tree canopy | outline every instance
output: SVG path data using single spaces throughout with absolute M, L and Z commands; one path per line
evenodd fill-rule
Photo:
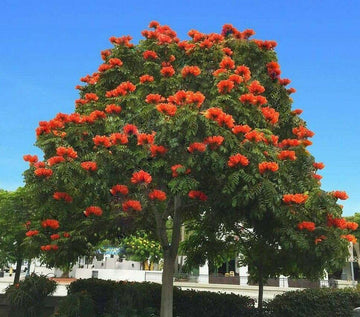
M 285 88 L 291 81 L 281 77 L 281 70 L 274 49 L 277 42 L 248 39 L 255 33 L 251 30 L 239 31 L 231 25 L 225 25 L 221 34 L 205 34 L 195 30 L 189 31 L 190 40 L 180 41 L 172 29 L 152 21 L 149 30 L 142 31 L 144 39 L 133 45 L 130 36 L 109 38 L 114 47 L 101 52 L 102 62 L 97 71 L 80 79 L 86 84 L 78 87 L 81 97 L 75 101 L 75 111 L 71 114 L 58 113 L 54 119 L 38 124 L 36 145 L 44 151 L 44 161 L 28 154 L 25 158 L 31 166 L 24 174 L 38 204 L 38 225 L 32 228 L 32 239 L 38 242 L 47 259 L 55 265 L 61 264 L 61 259 L 74 260 L 102 238 L 115 238 L 128 235 L 139 229 L 144 230 L 160 242 L 164 257 L 162 316 L 171 316 L 172 277 L 180 236 L 180 225 L 185 224 L 203 235 L 196 247 L 211 254 L 211 241 L 230 242 L 229 237 L 235 236 L 245 255 L 252 277 L 261 281 L 275 274 L 318 273 L 330 262 L 335 249 L 342 255 L 347 244 L 340 237 L 350 240 L 355 239 L 342 230 L 352 229 L 351 225 L 339 226 L 341 209 L 336 200 L 347 198 L 346 193 L 321 191 L 318 171 L 324 164 L 316 162 L 308 150 L 313 135 L 300 116 L 301 110 L 292 108 L 294 88 Z M 316 260 L 311 269 L 304 257 L 314 255 Z M 287 255 L 290 249 L 300 250 L 297 254 Z M 202 243 L 207 239 L 209 248 L 203 248 Z M 170 231 L 167 225 L 170 219 L 172 224 Z M 281 264 L 286 255 L 286 265 Z M 221 230 L 224 238 L 219 240 Z

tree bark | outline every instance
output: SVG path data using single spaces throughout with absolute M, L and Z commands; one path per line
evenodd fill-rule
M 164 264 L 162 276 L 161 302 L 160 313 L 160 317 L 173 317 L 173 281 L 175 262 L 175 258 L 171 254 L 170 250 L 165 252 L 164 253 Z
M 260 268 L 259 273 L 259 282 L 258 299 L 258 308 L 260 312 L 260 315 L 262 315 L 263 305 L 263 297 L 264 283 L 262 273 Z
M 21 270 L 22 260 L 23 262 L 22 258 L 18 258 L 16 262 L 16 267 L 15 272 L 14 281 L 13 283 L 15 284 L 19 283 Z

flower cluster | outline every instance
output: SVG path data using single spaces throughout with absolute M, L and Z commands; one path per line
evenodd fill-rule
M 54 172 L 50 169 L 44 168 L 38 168 L 34 170 L 34 174 L 39 177 L 50 177 L 53 173 Z
M 129 192 L 128 187 L 126 185 L 122 185 L 119 184 L 115 185 L 110 189 L 110 193 L 113 195 L 117 195 L 115 194 L 119 193 L 123 195 L 127 195 Z
M 158 155 L 163 155 L 169 150 L 164 147 L 164 146 L 152 144 L 150 146 L 151 157 L 156 157 Z
M 282 151 L 278 154 L 278 158 L 281 160 L 289 159 L 292 160 L 296 160 L 296 155 L 295 151 L 291 151 L 287 150 L 286 151 Z
M 322 235 L 318 237 L 314 240 L 314 242 L 316 245 L 326 239 L 326 236 Z
M 133 184 L 144 183 L 148 184 L 151 183 L 152 179 L 151 175 L 148 173 L 142 170 L 139 171 L 132 174 L 131 181 Z
M 266 97 L 259 95 L 255 95 L 251 93 L 247 93 L 249 94 L 244 94 L 239 97 L 240 102 L 244 104 L 248 103 L 255 106 L 261 106 L 267 104 L 268 101 L 267 101 Z
M 298 204 L 300 204 L 305 203 L 308 198 L 308 195 L 304 194 L 285 194 L 284 196 L 283 194 L 283 199 L 282 199 L 284 203 L 289 204 L 293 203 Z
M 237 125 L 233 127 L 232 130 L 233 133 L 236 134 L 242 133 L 245 134 L 251 131 L 252 130 L 250 126 L 246 125 Z
M 64 192 L 56 192 L 53 194 L 53 198 L 56 200 L 60 200 L 63 199 L 64 201 L 69 203 L 72 202 L 73 199 L 68 193 Z
M 167 196 L 166 198 L 166 193 L 163 191 L 156 189 L 152 190 L 149 194 L 150 195 L 148 195 L 151 200 L 157 200 L 162 201 L 166 200 Z
M 295 139 L 286 139 L 282 140 L 279 144 L 280 149 L 281 148 L 288 147 L 292 147 L 299 146 L 301 144 L 299 140 Z
M 269 121 L 272 124 L 276 124 L 278 121 L 279 117 L 279 113 L 274 110 L 273 108 L 269 107 L 265 107 L 260 109 L 265 119 Z
M 51 244 L 47 245 L 44 245 L 39 248 L 43 251 L 49 251 L 53 250 L 54 251 L 58 250 L 58 246 L 54 244 L 50 245 Z
M 131 92 L 135 91 L 136 90 L 136 86 L 130 82 L 128 81 L 126 81 L 117 86 L 115 89 L 106 92 L 105 96 L 109 98 L 110 97 L 124 96 Z
M 138 129 L 136 125 L 130 124 L 126 124 L 123 128 L 124 133 L 129 136 L 132 135 L 137 135 L 138 133 Z
M 224 137 L 220 136 L 210 136 L 204 139 L 204 144 L 205 144 L 209 145 L 210 149 L 214 150 L 215 149 L 219 147 L 223 142 L 224 141 Z
M 331 195 L 336 198 L 338 199 L 345 200 L 349 198 L 346 192 L 344 191 L 333 191 L 332 193 L 331 191 Z
M 51 240 L 56 240 L 60 239 L 60 235 L 58 234 L 54 234 L 50 235 L 50 237 Z
M 77 152 L 71 147 L 58 147 L 56 150 L 56 154 L 59 156 L 65 157 L 73 159 L 76 159 L 77 157 Z
M 305 230 L 303 229 L 310 231 L 314 231 L 315 229 L 315 223 L 313 222 L 304 221 L 300 223 L 296 226 L 300 229 L 298 230 Z
M 239 154 L 237 154 L 230 156 L 230 157 L 227 164 L 228 164 L 229 167 L 235 167 L 239 165 L 243 166 L 247 166 L 249 163 L 249 161 L 247 157 L 238 153 Z
M 349 242 L 356 243 L 357 241 L 356 237 L 355 236 L 351 234 L 346 234 L 348 235 L 341 235 L 341 238 L 348 240 Z
M 27 237 L 31 237 L 39 234 L 39 231 L 37 230 L 30 230 L 25 233 L 25 234 Z
M 270 62 L 266 65 L 267 67 L 268 75 L 269 75 L 271 79 L 275 79 L 279 78 L 279 77 L 281 73 L 280 67 L 278 63 L 274 61 L 271 62 Z
M 305 127 L 304 126 L 300 126 L 292 129 L 293 134 L 297 136 L 299 140 L 307 137 L 310 137 L 314 136 L 314 132 L 313 132 Z
M 141 84 L 142 83 L 153 82 L 154 81 L 154 77 L 150 75 L 146 74 L 141 76 L 140 77 L 139 79 Z
M 205 96 L 200 92 L 194 92 L 190 91 L 180 90 L 173 95 L 168 97 L 167 99 L 170 103 L 178 105 L 183 105 L 196 104 L 199 109 L 203 103 L 205 99 Z M 160 94 L 155 96 L 160 96 L 161 98 Z
M 160 72 L 162 76 L 167 77 L 171 77 L 175 74 L 175 70 L 174 70 L 173 66 L 169 65 L 171 66 L 165 66 L 161 68 Z
M 258 95 L 264 92 L 265 90 L 265 88 L 261 85 L 259 81 L 255 80 L 256 81 L 252 81 L 247 87 L 250 93 L 255 94 L 253 95 Z
M 264 40 L 266 41 L 259 40 L 255 40 L 255 39 L 251 41 L 253 42 L 261 49 L 270 50 L 276 47 L 277 46 L 277 42 L 276 41 L 272 41 Z
M 325 167 L 324 163 L 320 162 L 315 162 L 314 161 L 313 166 L 315 169 L 320 169 L 320 170 L 324 168 Z
M 128 143 L 128 138 L 126 134 L 118 133 L 114 133 L 109 136 L 109 140 L 110 139 L 112 145 L 123 145 Z
M 107 148 L 111 146 L 112 145 L 111 141 L 109 137 L 105 136 L 96 135 L 92 140 L 93 140 L 95 146 L 103 146 Z
M 154 60 L 158 58 L 158 56 L 156 52 L 154 51 L 148 50 L 143 53 L 143 58 L 146 60 L 150 59 Z
M 199 67 L 197 66 L 186 66 L 182 69 L 181 74 L 183 78 L 184 78 L 190 75 L 195 76 L 197 76 L 201 74 L 201 71 Z
M 81 167 L 85 170 L 90 171 L 96 171 L 97 169 L 97 163 L 92 161 L 86 161 L 81 163 Z
M 244 136 L 246 140 L 253 141 L 257 143 L 258 142 L 266 141 L 266 139 L 263 132 L 259 132 L 255 130 L 248 132 L 244 134 Z
M 139 201 L 137 200 L 129 200 L 122 203 L 122 209 L 125 211 L 129 211 L 131 209 L 135 211 L 141 211 L 142 209 L 142 207 Z
M 58 221 L 54 219 L 47 219 L 43 221 L 42 220 L 41 225 L 44 228 L 46 228 L 48 227 L 55 230 L 59 228 L 59 221 Z
M 207 199 L 207 198 L 206 194 L 201 191 L 191 190 L 188 194 L 189 198 L 194 199 L 198 199 L 202 201 L 206 201 Z
M 206 149 L 206 144 L 199 142 L 193 142 L 195 143 L 191 143 L 187 149 L 189 153 L 194 153 L 195 151 L 200 152 L 204 152 Z
M 233 81 L 231 80 L 222 80 L 217 84 L 218 92 L 221 94 L 225 94 L 230 92 L 235 86 Z
M 176 105 L 175 105 L 171 103 L 161 103 L 157 105 L 156 108 L 158 111 L 169 116 L 174 116 L 176 113 L 177 109 Z
M 183 174 L 184 172 L 184 174 L 188 174 L 192 171 L 190 169 L 186 169 L 183 165 L 179 164 L 178 164 L 171 166 L 172 176 L 172 177 L 176 177 L 179 176 L 179 173 Z M 183 169 L 185 171 L 182 173 L 180 172 L 179 169 Z
M 258 166 L 260 174 L 262 174 L 268 171 L 276 172 L 279 168 L 278 164 L 275 162 L 262 162 L 258 164 Z
M 110 104 L 106 106 L 105 111 L 107 113 L 120 113 L 122 110 L 121 106 L 114 104 Z
M 137 136 L 137 145 L 153 144 L 154 143 L 155 133 L 155 132 L 151 134 L 141 133 L 140 132 Z
M 84 215 L 87 217 L 92 214 L 96 216 L 101 216 L 103 212 L 101 208 L 97 206 L 90 206 L 86 208 L 84 212 Z
M 24 155 L 23 158 L 23 160 L 29 162 L 30 165 L 32 165 L 37 162 L 38 162 L 38 158 L 37 155 L 33 155 L 33 156 L 29 154 L 28 155 Z
M 222 109 L 214 107 L 212 108 L 210 108 L 203 112 L 203 115 L 208 119 L 216 121 L 220 126 L 224 125 L 231 129 L 234 127 L 234 120 L 232 116 L 222 111 Z

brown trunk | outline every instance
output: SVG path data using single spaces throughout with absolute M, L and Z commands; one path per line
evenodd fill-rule
M 258 299 L 258 308 L 260 312 L 260 315 L 262 315 L 263 305 L 263 297 L 264 283 L 262 273 L 260 268 L 259 273 L 259 282 Z
M 175 263 L 175 258 L 171 255 L 169 251 L 165 251 L 164 254 L 164 264 L 162 276 L 161 302 L 160 317 L 173 317 L 173 279 Z
M 22 261 L 21 257 L 20 259 L 17 259 L 15 273 L 14 280 L 14 284 L 15 284 L 19 283 L 21 270 Z

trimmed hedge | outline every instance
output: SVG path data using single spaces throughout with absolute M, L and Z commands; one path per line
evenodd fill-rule
M 76 316 L 84 316 L 88 317 L 95 316 L 111 317 L 118 316 L 126 317 L 141 316 L 147 317 L 159 315 L 161 296 L 161 285 L 147 282 L 143 283 L 129 282 L 122 281 L 118 282 L 95 279 L 80 279 L 70 284 L 68 291 L 68 295 L 61 303 L 55 316 L 65 316 L 69 317 Z M 183 317 L 227 317 L 231 316 L 246 317 L 252 317 L 256 315 L 255 301 L 248 297 L 231 294 L 224 294 L 208 292 L 182 291 L 178 288 L 174 288 L 174 316 Z M 87 313 L 83 313 L 86 309 Z
M 324 288 L 320 289 L 309 289 L 298 291 L 287 292 L 281 295 L 277 295 L 273 300 L 266 304 L 266 309 L 269 316 L 274 317 L 310 317 L 351 317 L 353 309 L 360 306 L 360 292 L 355 289 L 335 289 Z

